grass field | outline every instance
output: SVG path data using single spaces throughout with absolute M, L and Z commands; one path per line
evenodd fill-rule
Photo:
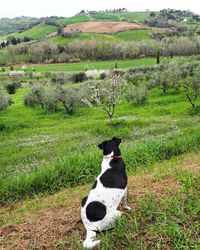
M 53 32 L 57 30 L 57 27 L 52 25 L 50 25 L 43 23 L 41 23 L 37 25 L 28 30 L 24 31 L 25 32 L 19 33 L 15 36 L 21 38 L 24 38 L 24 36 L 30 37 L 34 39 L 39 39 L 44 38 L 46 37 L 48 33 Z
M 53 43 L 64 45 L 70 42 L 76 41 L 78 40 L 82 41 L 89 40 L 99 40 L 118 41 L 136 41 L 149 40 L 151 39 L 149 35 L 151 32 L 151 30 L 133 30 L 131 31 L 121 32 L 114 34 L 100 34 L 92 33 L 94 34 L 86 33 L 82 33 L 78 35 L 70 37 L 67 37 L 57 36 L 47 39 L 50 41 L 55 42 Z
M 114 13 L 109 12 L 107 13 L 98 13 L 90 14 L 89 16 L 83 15 L 78 15 L 73 17 L 65 18 L 58 20 L 59 25 L 60 24 L 65 25 L 73 23 L 88 21 L 101 21 L 99 20 L 106 21 L 137 21 L 142 22 L 149 17 L 149 12 L 132 12 Z
M 88 16 L 84 16 L 80 15 L 81 16 L 76 15 L 78 16 L 75 16 L 67 18 L 63 18 L 58 20 L 58 24 L 65 25 L 74 23 L 83 22 L 90 21 L 90 18 Z
M 149 103 L 143 106 L 139 107 L 126 103 L 118 107 L 116 113 L 116 119 L 113 125 L 109 125 L 103 114 L 99 111 L 95 111 L 88 108 L 80 108 L 77 114 L 71 117 L 63 113 L 63 110 L 53 114 L 48 114 L 40 109 L 35 109 L 24 107 L 23 102 L 23 97 L 26 90 L 24 88 L 19 90 L 13 97 L 14 103 L 11 107 L 1 113 L 1 122 L 5 127 L 0 135 L 1 150 L 0 155 L 0 172 L 1 176 L 0 189 L 1 202 L 21 198 L 25 196 L 40 192 L 49 192 L 58 190 L 62 187 L 69 186 L 90 181 L 99 169 L 98 165 L 100 153 L 96 147 L 99 142 L 114 135 L 118 136 L 123 138 L 123 145 L 124 155 L 129 165 L 128 170 L 130 172 L 140 166 L 147 166 L 153 162 L 165 159 L 170 157 L 176 155 L 199 148 L 200 135 L 199 137 L 200 120 L 200 116 L 190 116 L 188 113 L 190 106 L 186 101 L 184 95 L 169 95 L 163 96 L 161 90 L 153 90 L 150 95 Z
M 199 207 L 200 153 L 192 153 L 180 157 L 176 157 L 149 167 L 138 169 L 133 176 L 129 176 L 128 186 L 129 194 L 129 204 L 133 210 L 128 214 L 124 214 L 122 218 L 118 220 L 116 228 L 112 231 L 99 234 L 98 237 L 102 242 L 100 248 L 104 250 L 117 249 L 197 249 L 200 243 L 199 234 L 200 234 L 199 221 L 200 205 Z M 0 245 L 3 249 L 42 249 L 40 248 L 55 249 L 82 250 L 82 243 L 85 238 L 85 231 L 80 219 L 80 203 L 83 197 L 87 195 L 93 183 L 90 184 L 66 189 L 56 194 L 43 196 L 37 195 L 33 198 L 4 207 L 0 208 L 0 235 L 3 236 Z
M 90 61 L 75 63 L 70 63 L 62 64 L 64 63 L 58 64 L 48 64 L 32 65 L 28 65 L 27 67 L 27 71 L 31 71 L 33 66 L 37 72 L 45 72 L 66 71 L 84 71 L 86 67 L 89 69 L 112 69 L 117 61 L 118 68 L 121 69 L 127 69 L 132 67 L 143 66 L 148 66 L 153 65 L 157 62 L 155 58 L 144 58 L 142 59 L 127 60 L 105 61 L 93 61 L 95 62 Z M 15 70 L 20 69 L 20 66 L 16 66 L 13 68 L 17 69 Z
M 93 20 L 101 20 L 118 21 L 137 21 L 142 22 L 149 17 L 149 12 L 124 12 L 122 13 L 101 13 L 91 14 L 92 21 Z

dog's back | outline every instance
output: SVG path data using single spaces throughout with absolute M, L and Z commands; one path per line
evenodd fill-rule
M 121 212 L 117 211 L 117 207 L 118 207 L 125 193 L 127 184 L 127 178 L 124 161 L 121 157 L 119 149 L 115 149 L 119 144 L 122 140 L 116 142 L 117 138 L 113 138 L 110 142 L 112 142 L 110 147 L 112 150 L 110 154 L 105 154 L 107 152 L 101 143 L 100 148 L 104 148 L 104 156 L 101 167 L 101 171 L 100 175 L 96 178 L 95 182 L 88 196 L 84 198 L 82 202 L 81 215 L 82 220 L 85 227 L 87 231 L 87 237 L 84 244 L 88 248 L 92 248 L 94 243 L 92 234 L 93 235 L 94 231 L 101 231 L 106 230 L 113 227 L 115 221 L 117 216 L 121 215 Z

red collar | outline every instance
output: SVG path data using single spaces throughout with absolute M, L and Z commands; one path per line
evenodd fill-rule
M 116 156 L 112 155 L 114 156 L 104 156 L 104 159 L 108 159 L 107 160 L 111 158 L 122 158 L 122 156 Z

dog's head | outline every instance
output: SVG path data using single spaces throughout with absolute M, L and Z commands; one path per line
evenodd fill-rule
M 111 140 L 107 141 L 107 140 L 98 145 L 98 146 L 102 151 L 103 149 L 103 154 L 106 155 L 111 154 L 113 151 L 114 155 L 121 155 L 121 152 L 119 148 L 119 144 L 121 143 L 121 139 L 116 137 L 113 137 Z

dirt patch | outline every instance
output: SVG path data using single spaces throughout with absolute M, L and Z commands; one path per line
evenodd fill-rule
M 79 31 L 86 33 L 117 33 L 117 32 L 130 30 L 137 29 L 141 29 L 145 27 L 141 24 L 124 22 L 79 22 L 81 23 L 76 23 L 68 25 L 64 28 L 64 32 L 70 32 L 78 30 Z
M 7 249 L 11 249 L 22 250 L 28 249 L 31 247 L 38 249 L 51 249 L 55 247 L 55 249 L 60 239 L 66 238 L 65 244 L 67 244 L 67 237 L 70 232 L 77 229 L 77 226 L 80 222 L 80 212 L 78 207 L 72 210 L 66 211 L 63 209 L 54 209 L 41 213 L 37 220 L 33 219 L 31 215 L 24 218 L 22 223 L 18 225 L 14 225 L 8 226 L 4 228 L 0 231 L 0 237 L 2 237 L 3 246 Z
M 154 177 L 150 175 L 146 175 L 145 177 L 139 177 L 129 178 L 129 196 L 132 204 L 134 205 L 136 204 L 138 199 L 147 197 L 147 196 L 152 194 L 161 197 L 166 197 L 170 195 L 175 194 L 179 189 L 179 185 L 175 179 L 176 178 L 165 178 L 164 180 L 156 181 Z
M 73 249 L 69 242 L 69 236 L 71 233 L 80 235 L 84 238 L 85 231 L 82 225 L 80 217 L 80 206 L 81 196 L 72 192 L 73 201 L 71 201 L 71 206 L 62 205 L 56 208 L 56 202 L 53 207 L 49 209 L 44 209 L 38 213 L 32 212 L 23 215 L 20 224 L 8 225 L 0 230 L 0 237 L 2 238 L 2 242 L 0 245 L 4 249 L 10 249 L 23 250 L 28 249 L 31 247 L 35 249 L 57 249 L 61 246 L 68 250 Z M 152 193 L 159 196 L 165 196 L 169 190 L 178 190 L 176 182 L 172 180 L 167 179 L 157 182 L 150 174 L 144 177 L 136 176 L 129 178 L 129 203 L 132 207 L 136 207 L 138 199 Z M 53 202 L 53 198 L 57 195 L 50 197 L 49 202 Z M 45 197 L 44 200 L 39 202 L 47 203 L 48 201 Z M 89 192 L 87 186 L 85 193 Z
M 200 156 L 198 155 L 190 155 L 189 157 L 185 157 L 183 160 L 182 168 L 189 170 L 193 172 L 200 172 Z

